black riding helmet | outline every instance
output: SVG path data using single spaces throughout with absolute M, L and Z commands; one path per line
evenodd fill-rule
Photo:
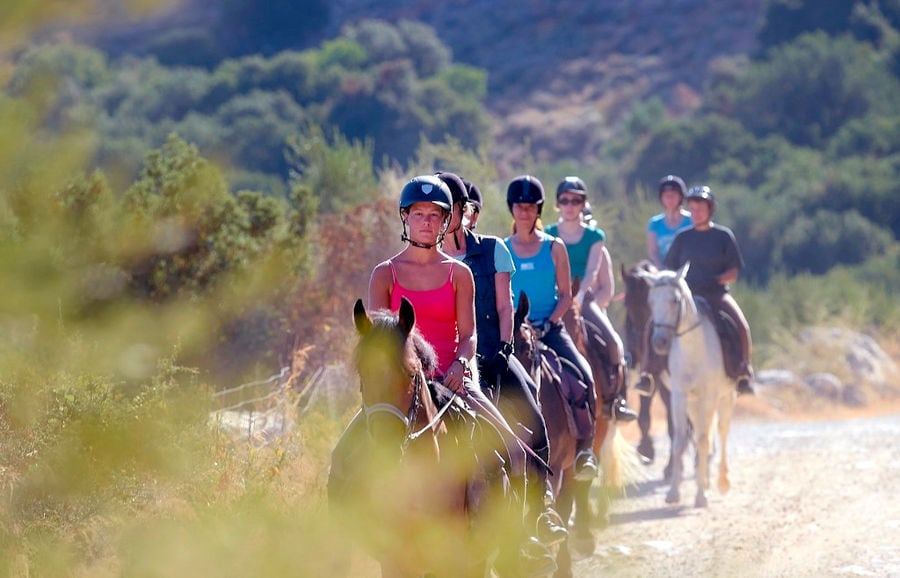
M 430 202 L 437 205 L 446 211 L 449 211 L 452 204 L 452 197 L 449 189 L 445 183 L 437 177 L 429 175 L 420 175 L 410 180 L 403 188 L 400 195 L 399 206 L 401 212 L 417 202 Z
M 475 207 L 475 211 L 478 212 L 483 208 L 483 198 L 481 192 L 475 184 L 468 180 L 463 180 L 466 187 L 469 200 L 469 203 Z
M 522 175 L 512 180 L 509 184 L 507 190 L 507 206 L 512 213 L 512 207 L 514 203 L 536 204 L 538 208 L 538 215 L 541 214 L 545 198 L 543 186 L 541 182 L 537 177 L 530 175 Z
M 557 200 L 564 193 L 570 193 L 579 195 L 586 198 L 587 194 L 586 186 L 583 180 L 576 176 L 566 176 L 559 184 L 556 191 Z
M 685 194 L 687 189 L 684 181 L 680 177 L 673 175 L 667 175 L 661 179 L 659 183 L 658 190 L 659 197 L 661 198 L 663 192 L 667 190 L 674 190 L 678 192 L 684 201 Z
M 460 204 L 464 206 L 469 199 L 467 189 L 462 179 L 456 173 L 439 171 L 434 174 L 447 186 L 451 194 L 452 204 Z
M 686 197 L 688 201 L 693 200 L 701 200 L 706 202 L 709 208 L 710 216 L 714 214 L 716 207 L 716 202 L 714 194 L 709 186 L 695 186 L 688 190 Z
M 449 189 L 443 181 L 435 176 L 429 175 L 420 175 L 410 180 L 403 188 L 400 195 L 399 208 L 403 228 L 401 240 L 422 248 L 430 248 L 440 244 L 443 240 L 450 217 L 450 209 L 452 205 L 452 197 Z M 407 221 L 405 215 L 408 208 L 418 202 L 426 202 L 434 204 L 444 210 L 444 225 L 435 244 L 423 244 L 410 239 L 407 230 Z

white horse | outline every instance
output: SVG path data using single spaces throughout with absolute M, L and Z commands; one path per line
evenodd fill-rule
M 697 491 L 695 501 L 695 507 L 707 507 L 706 491 L 709 487 L 709 458 L 713 441 L 713 433 L 717 423 L 720 439 L 718 489 L 723 494 L 731 487 L 728 478 L 726 442 L 737 394 L 734 386 L 725 373 L 722 349 L 714 323 L 706 313 L 699 310 L 684 278 L 691 264 L 687 263 L 676 272 L 641 273 L 651 280 L 648 302 L 652 311 L 652 345 L 659 354 L 668 353 L 672 411 L 674 424 L 674 448 L 672 458 L 671 486 L 665 500 L 673 504 L 680 501 L 680 485 L 683 475 L 683 455 L 688 443 L 692 423 L 695 445 L 697 450 L 696 471 Z

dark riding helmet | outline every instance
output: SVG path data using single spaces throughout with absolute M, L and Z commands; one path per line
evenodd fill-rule
M 711 216 L 715 212 L 716 206 L 716 202 L 714 194 L 710 187 L 705 185 L 703 186 L 695 186 L 688 190 L 686 197 L 688 201 L 693 200 L 701 200 L 706 202 L 709 208 Z
M 541 214 L 545 198 L 543 186 L 541 182 L 537 177 L 530 175 L 523 175 L 516 178 L 509 183 L 507 190 L 507 206 L 512 213 L 512 207 L 514 203 L 536 204 L 538 208 L 538 214 Z
M 454 173 L 438 171 L 434 174 L 447 186 L 451 194 L 452 204 L 459 204 L 464 205 L 469 199 L 466 187 L 462 179 Z
M 483 200 L 481 192 L 475 184 L 470 181 L 464 179 L 464 183 L 466 187 L 470 204 L 474 206 L 476 211 L 480 211 L 483 206 Z
M 587 194 L 586 186 L 583 180 L 576 176 L 566 176 L 559 184 L 556 191 L 557 200 L 564 193 L 571 193 L 579 195 L 586 198 Z
M 429 175 L 421 175 L 415 177 L 408 182 L 403 188 L 400 195 L 399 206 L 401 212 L 417 202 L 429 202 L 437 205 L 446 211 L 449 211 L 452 204 L 452 197 L 449 188 L 442 180 L 435 176 Z
M 684 181 L 680 177 L 673 175 L 667 175 L 660 180 L 658 188 L 659 197 L 661 198 L 663 192 L 667 190 L 674 190 L 680 193 L 683 201 L 687 189 Z

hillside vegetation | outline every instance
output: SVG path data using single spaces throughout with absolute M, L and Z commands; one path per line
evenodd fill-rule
M 716 218 L 735 230 L 749 266 L 735 290 L 753 326 L 759 368 L 788 358 L 795 336 L 808 325 L 837 325 L 864 331 L 897 352 L 900 284 L 900 130 L 898 10 L 895 2 L 755 2 L 724 3 L 708 13 L 695 1 L 645 3 L 666 13 L 651 25 L 643 9 L 547 2 L 508 5 L 477 1 L 437 7 L 425 2 L 328 4 L 227 0 L 218 9 L 176 6 L 164 15 L 108 29 L 83 19 L 92 2 L 45 3 L 50 15 L 82 18 L 78 27 L 44 22 L 35 2 L 12 0 L 19 25 L 0 24 L 0 127 L 0 489 L 0 574 L 14 576 L 328 575 L 335 540 L 319 514 L 325 461 L 341 422 L 314 412 L 292 434 L 265 448 L 237 443 L 209 426 L 212 393 L 292 364 L 296 384 L 323 366 L 348 360 L 354 339 L 349 314 L 374 265 L 400 247 L 395 195 L 409 175 L 451 169 L 477 182 L 487 196 L 481 230 L 504 235 L 509 223 L 503 195 L 508 178 L 524 171 L 539 175 L 550 192 L 566 173 L 583 176 L 617 265 L 642 258 L 646 218 L 658 210 L 654 184 L 666 172 L 712 185 L 721 201 Z M 308 27 L 285 17 L 307 7 Z M 202 31 L 234 30 L 228 40 Z

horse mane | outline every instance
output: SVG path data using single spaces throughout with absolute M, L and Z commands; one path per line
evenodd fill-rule
M 643 259 L 634 265 L 629 269 L 629 273 L 633 275 L 639 272 L 657 273 L 659 270 L 653 262 L 648 259 Z
M 427 375 L 434 373 L 438 366 L 437 354 L 431 344 L 426 341 L 417 328 L 414 326 L 407 339 L 410 346 L 405 349 L 406 354 L 403 362 L 405 367 L 412 376 L 420 370 Z M 369 312 L 374 331 L 382 334 L 391 332 L 400 333 L 399 323 L 397 314 L 387 309 L 380 309 Z

